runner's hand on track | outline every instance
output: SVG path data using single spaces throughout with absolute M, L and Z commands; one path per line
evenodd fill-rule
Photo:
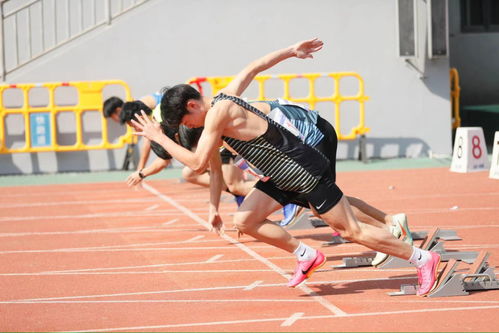
M 210 214 L 209 219 L 210 225 L 211 223 L 211 227 L 210 231 L 214 232 L 219 235 L 223 235 L 224 233 L 224 225 L 222 220 L 219 214 Z
M 128 186 L 128 187 L 137 186 L 137 184 L 140 188 L 142 185 L 142 179 L 139 175 L 139 171 L 135 171 L 127 177 L 126 182 Z

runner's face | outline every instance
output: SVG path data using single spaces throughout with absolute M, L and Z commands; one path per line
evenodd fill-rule
M 116 108 L 116 111 L 112 114 L 111 115 L 111 119 L 116 122 L 119 123 L 120 121 L 120 116 L 121 108 Z
M 182 117 L 181 124 L 182 124 L 190 128 L 195 128 L 204 126 L 204 119 L 203 106 L 202 102 L 195 100 L 189 100 L 187 104 L 187 113 Z

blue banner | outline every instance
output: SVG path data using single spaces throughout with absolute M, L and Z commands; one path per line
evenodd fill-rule
M 51 132 L 50 117 L 49 113 L 30 113 L 31 147 L 45 147 L 51 145 Z

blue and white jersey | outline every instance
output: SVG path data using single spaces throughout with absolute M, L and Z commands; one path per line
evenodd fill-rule
M 301 138 L 303 142 L 313 147 L 314 147 L 324 138 L 324 134 L 317 128 L 318 112 L 314 110 L 311 110 L 301 105 L 282 99 L 271 101 L 258 101 L 269 104 L 272 110 L 268 116 L 272 118 L 271 114 L 277 110 L 281 111 L 284 116 L 289 119 L 293 126 L 299 131 L 299 135 L 292 133 Z
M 157 106 L 158 105 L 162 102 L 161 101 L 163 95 L 159 92 L 156 92 L 151 95 L 155 100 Z

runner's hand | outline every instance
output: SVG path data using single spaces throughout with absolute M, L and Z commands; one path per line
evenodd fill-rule
M 133 134 L 145 137 L 152 141 L 158 142 L 164 135 L 161 129 L 160 125 L 156 120 L 152 119 L 152 120 L 147 116 L 143 110 L 141 110 L 141 115 L 137 114 L 135 116 L 137 120 L 133 119 L 131 121 L 134 125 L 135 128 L 141 130 L 139 131 L 135 130 Z
M 126 182 L 129 188 L 130 187 L 138 185 L 141 186 L 142 179 L 139 175 L 139 171 L 135 171 L 127 177 Z
M 310 40 L 299 42 L 293 45 L 293 47 L 292 47 L 296 57 L 299 58 L 303 59 L 308 58 L 313 58 L 313 57 L 312 53 L 316 52 L 322 49 L 323 45 L 323 42 L 317 38 L 315 38 Z
M 211 227 L 210 231 L 213 232 L 214 232 L 218 235 L 223 235 L 224 233 L 224 225 L 222 220 L 219 214 L 210 214 L 209 219 L 210 225 L 211 223 Z

